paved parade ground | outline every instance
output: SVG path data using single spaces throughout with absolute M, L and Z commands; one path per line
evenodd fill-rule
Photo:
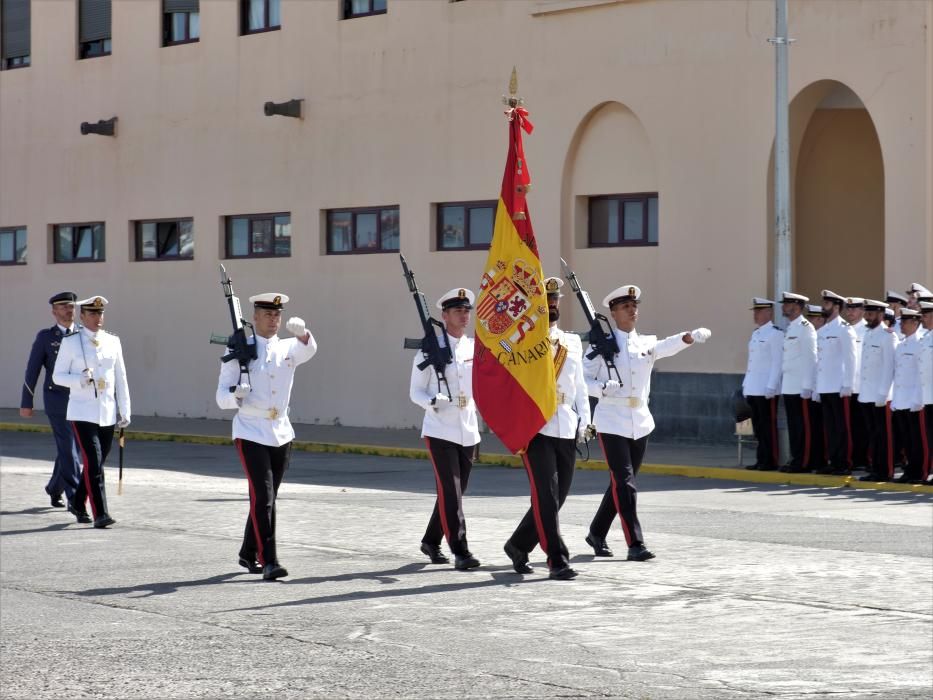
M 279 557 L 292 576 L 269 584 L 237 567 L 236 556 L 247 510 L 245 479 L 232 447 L 151 442 L 129 443 L 123 495 L 117 495 L 115 468 L 108 468 L 108 500 L 117 525 L 107 532 L 76 524 L 63 510 L 50 508 L 42 488 L 52 467 L 53 445 L 48 434 L 0 432 L 0 695 L 4 698 L 515 698 L 560 697 L 685 698 L 821 697 L 929 698 L 933 682 L 933 499 L 930 495 L 745 483 L 643 474 L 638 502 L 647 543 L 659 558 L 632 564 L 619 557 L 595 560 L 582 538 L 608 479 L 606 472 L 578 471 L 560 523 L 580 577 L 570 582 L 549 582 L 539 550 L 532 555 L 533 575 L 514 575 L 501 546 L 529 504 L 527 479 L 522 470 L 477 466 L 464 502 L 471 548 L 484 566 L 466 573 L 428 563 L 417 548 L 434 499 L 434 477 L 427 461 L 295 452 L 278 500 Z M 625 552 L 621 529 L 616 525 L 608 541 L 618 555 Z

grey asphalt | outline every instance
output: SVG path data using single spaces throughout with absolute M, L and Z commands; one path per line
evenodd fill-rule
M 66 513 L 48 507 L 42 487 L 51 467 L 51 438 L 41 434 L 0 432 L 0 695 L 4 698 L 607 698 L 930 698 L 933 676 L 933 497 L 916 494 L 809 488 L 642 475 L 639 504 L 648 544 L 659 556 L 646 564 L 591 557 L 582 539 L 607 481 L 606 473 L 579 471 L 561 517 L 562 530 L 581 576 L 573 582 L 549 582 L 540 552 L 533 553 L 534 575 L 514 575 L 500 547 L 528 505 L 527 479 L 520 469 L 476 467 L 465 502 L 471 546 L 484 565 L 468 573 L 429 564 L 416 549 L 435 496 L 431 466 L 419 460 L 296 452 L 281 492 L 278 512 L 280 557 L 292 576 L 267 584 L 235 566 L 247 508 L 242 470 L 231 447 L 148 442 L 129 444 L 123 494 L 116 495 L 116 469 L 108 469 L 108 498 L 117 526 L 104 532 L 76 524 Z M 618 526 L 609 541 L 618 554 L 625 550 Z

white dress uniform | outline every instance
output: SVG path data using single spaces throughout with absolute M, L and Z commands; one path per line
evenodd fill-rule
M 867 325 L 864 319 L 860 319 L 857 323 L 850 325 L 855 334 L 855 352 L 856 356 L 855 363 L 855 376 L 853 388 L 853 393 L 859 394 L 861 385 L 861 367 L 862 345 L 865 335 L 868 329 Z
M 232 425 L 232 437 L 275 447 L 283 445 L 294 439 L 295 433 L 288 416 L 290 396 L 296 368 L 313 357 L 317 350 L 317 343 L 310 332 L 307 346 L 296 338 L 283 339 L 276 336 L 267 339 L 256 335 L 257 358 L 249 363 L 250 393 L 240 402 L 229 389 L 239 382 L 239 364 L 231 360 L 221 366 L 215 399 L 221 409 L 238 409 Z
M 805 392 L 815 390 L 814 381 L 817 356 L 817 336 L 813 325 L 801 315 L 788 324 L 784 338 L 782 352 L 782 378 L 781 393 L 787 395 L 800 395 Z
M 747 367 L 742 386 L 744 396 L 773 396 L 779 393 L 781 386 L 784 334 L 782 330 L 770 322 L 761 325 L 753 332 L 748 345 L 748 356 Z
M 921 339 L 921 345 L 919 363 L 919 374 L 923 403 L 927 407 L 927 410 L 933 410 L 930 406 L 933 405 L 933 330 L 928 330 Z
M 438 393 L 447 393 L 439 385 L 435 369 L 430 365 L 420 371 L 417 366 L 425 359 L 420 350 L 413 359 L 410 383 L 410 400 L 425 410 L 421 436 L 441 439 L 468 447 L 480 442 L 477 412 L 472 393 L 472 375 L 474 351 L 474 339 L 465 335 L 459 338 L 449 337 L 454 362 L 446 366 L 445 375 L 452 399 L 450 403 L 442 402 L 434 406 L 432 401 Z
M 838 315 L 826 322 L 817 332 L 817 365 L 815 393 L 820 395 L 824 430 L 827 438 L 827 447 L 831 465 L 830 470 L 846 471 L 850 469 L 853 456 L 853 448 L 849 426 L 848 398 L 853 392 L 856 368 L 856 336 L 850 325 Z M 818 457 L 811 454 L 811 462 L 815 462 Z M 817 471 L 826 471 L 825 466 Z
M 591 420 L 588 389 L 584 376 L 584 362 L 582 342 L 577 334 L 565 332 L 555 326 L 550 329 L 550 336 L 552 343 L 557 343 L 566 348 L 566 356 L 557 379 L 557 393 L 558 405 L 554 414 L 539 432 L 544 435 L 565 439 L 576 439 L 579 426 L 588 426 Z
M 898 343 L 896 336 L 887 330 L 883 323 L 872 329 L 868 329 L 863 337 L 862 354 L 860 369 L 861 374 L 859 399 L 860 403 L 869 403 L 882 408 L 890 400 L 894 371 L 895 350 Z
M 126 420 L 131 419 L 131 404 L 121 343 L 118 337 L 102 329 L 94 333 L 82 326 L 78 332 L 63 338 L 56 361 L 52 379 L 55 384 L 69 388 L 70 392 L 66 416 L 69 421 L 80 421 L 94 423 L 101 426 L 113 426 L 120 415 Z M 88 374 L 84 369 L 89 369 L 94 381 L 91 385 L 86 381 Z
M 594 414 L 594 423 L 598 433 L 609 433 L 636 440 L 648 435 L 655 429 L 655 422 L 649 409 L 650 377 L 656 360 L 675 355 L 690 346 L 682 340 L 686 331 L 660 340 L 654 335 L 640 335 L 635 329 L 628 333 L 615 329 L 614 334 L 620 350 L 615 356 L 614 361 L 624 384 L 611 395 L 603 395 L 603 384 L 610 379 L 606 364 L 599 355 L 591 359 L 584 357 L 584 373 L 590 395 L 600 399 Z
M 926 436 L 926 429 L 924 421 L 923 394 L 920 378 L 920 361 L 922 353 L 922 340 L 916 331 L 900 342 L 895 350 L 895 362 L 891 404 L 899 446 L 903 448 L 907 458 L 903 477 L 898 481 L 920 481 L 927 479 L 930 459 L 930 436 Z
M 893 411 L 906 410 L 917 410 L 923 403 L 920 375 L 921 340 L 915 332 L 899 343 L 895 349 L 893 382 L 891 396 L 891 407 Z

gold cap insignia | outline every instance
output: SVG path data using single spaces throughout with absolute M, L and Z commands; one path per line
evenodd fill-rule
M 458 298 L 462 299 L 466 298 L 466 290 L 464 289 L 459 289 L 458 292 Z
M 94 306 L 103 306 L 103 301 L 101 297 L 96 297 L 94 300 Z
M 278 305 L 282 304 L 281 303 L 281 296 L 277 296 L 279 295 L 275 296 L 273 300 L 273 304 Z
M 628 295 L 634 297 L 636 292 L 635 287 L 629 287 L 628 291 Z
M 557 280 L 553 279 L 549 279 L 546 283 L 546 290 L 548 293 L 557 292 L 559 291 L 559 286 Z

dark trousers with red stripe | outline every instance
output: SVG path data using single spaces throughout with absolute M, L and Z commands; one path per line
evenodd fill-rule
M 925 480 L 928 475 L 929 436 L 927 435 L 923 408 L 919 411 L 911 411 L 907 409 L 893 411 L 894 423 L 899 445 L 903 447 L 907 460 L 905 464 L 904 474 L 910 481 Z
M 469 556 L 470 552 L 467 543 L 465 518 L 462 506 L 462 496 L 466 491 L 473 462 L 474 446 L 465 446 L 439 438 L 425 437 L 435 475 L 437 497 L 434 508 L 423 538 L 421 542 L 433 546 L 440 546 L 442 538 L 446 538 L 451 552 L 458 556 Z
M 927 442 L 926 466 L 928 479 L 933 472 L 933 404 L 926 404 L 924 407 L 924 423 Z
M 869 403 L 861 404 L 867 424 L 871 449 L 871 466 L 870 473 L 879 480 L 885 480 L 893 478 L 894 470 L 894 449 L 892 417 L 889 405 L 879 407 Z
M 821 403 L 814 401 L 807 402 L 809 416 L 810 436 L 810 450 L 805 460 L 810 469 L 820 469 L 825 467 L 829 461 L 826 431 Z
M 255 558 L 261 565 L 278 563 L 275 536 L 276 523 L 275 500 L 289 462 L 291 446 L 290 442 L 280 446 L 270 446 L 243 439 L 236 439 L 235 441 L 248 482 L 249 488 L 250 511 L 246 524 L 239 556 L 251 561 Z
M 531 495 L 531 506 L 510 538 L 511 543 L 520 550 L 527 553 L 540 543 L 542 549 L 547 555 L 548 567 L 553 568 L 563 568 L 569 564 L 569 553 L 560 533 L 558 513 L 569 492 L 574 472 L 576 455 L 574 438 L 565 439 L 539 434 L 531 440 L 525 453 L 522 457 L 529 479 Z
M 605 539 L 615 516 L 619 514 L 628 547 L 644 543 L 636 508 L 637 495 L 636 476 L 640 468 L 648 442 L 648 435 L 637 440 L 608 433 L 600 433 L 599 438 L 610 472 L 610 484 L 590 525 L 590 534 L 599 539 Z
M 752 427 L 757 441 L 756 466 L 761 467 L 771 467 L 775 468 L 779 466 L 779 447 L 777 431 L 777 398 L 768 399 L 764 396 L 745 396 L 751 410 Z
M 791 456 L 790 465 L 794 467 L 809 467 L 809 460 L 812 448 L 812 437 L 809 414 L 811 402 L 802 398 L 799 394 L 783 394 Z
M 848 400 L 843 398 L 839 393 L 821 393 L 820 398 L 830 466 L 835 470 L 848 470 L 850 446 L 847 421 L 847 410 L 845 404 Z
M 112 445 L 115 426 L 101 426 L 95 423 L 80 421 L 73 421 L 72 426 L 81 456 L 83 467 L 80 482 L 71 501 L 74 508 L 80 511 L 84 509 L 85 500 L 90 499 L 92 514 L 95 520 L 109 514 L 107 504 L 104 480 L 104 464 Z
M 853 469 L 864 468 L 869 465 L 869 434 L 865 429 L 867 419 L 865 413 L 870 404 L 859 403 L 858 394 L 853 394 L 849 400 L 848 426 L 849 434 L 852 444 L 852 456 L 851 461 Z

